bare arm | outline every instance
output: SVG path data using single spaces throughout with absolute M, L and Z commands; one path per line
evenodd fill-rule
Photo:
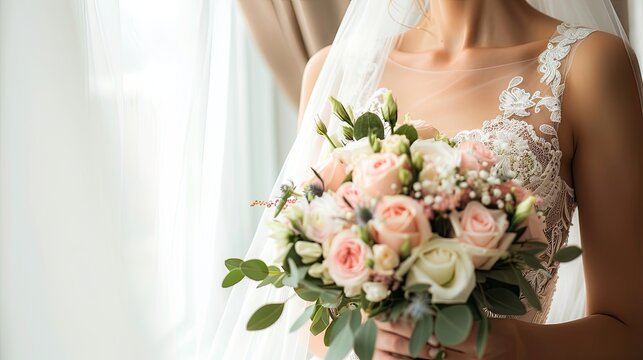
M 313 89 L 328 54 L 330 47 L 325 47 L 311 57 L 305 68 L 303 76 L 298 119 L 298 130 L 301 126 L 305 110 L 310 98 Z M 323 358 L 328 349 L 324 346 L 323 339 L 324 333 L 317 336 L 313 336 L 311 335 L 309 343 L 309 351 L 315 355 Z

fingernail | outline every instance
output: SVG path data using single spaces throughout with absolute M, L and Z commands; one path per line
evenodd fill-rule
M 429 338 L 428 342 L 431 346 L 438 347 L 440 344 L 436 337 L 433 335 Z
M 440 350 L 435 348 L 431 348 L 429 351 L 429 356 L 430 358 L 434 358 L 438 355 Z

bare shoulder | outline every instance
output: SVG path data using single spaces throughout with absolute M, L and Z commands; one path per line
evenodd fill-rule
M 303 115 L 313 90 L 330 50 L 331 46 L 327 46 L 318 51 L 310 58 L 305 67 L 302 80 L 302 85 L 301 90 L 298 123 L 300 126 Z
M 615 87 L 625 85 L 635 79 L 635 71 L 638 70 L 638 63 L 633 51 L 620 37 L 604 32 L 597 31 L 593 33 L 579 44 L 573 59 L 573 65 L 570 70 L 568 80 L 570 85 L 574 86 L 577 90 L 584 89 L 587 91 L 593 86 L 600 86 L 602 91 Z

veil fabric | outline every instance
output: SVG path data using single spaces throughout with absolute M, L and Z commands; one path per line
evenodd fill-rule
M 330 134 L 341 134 L 340 121 L 332 116 L 327 100 L 329 96 L 334 96 L 344 103 L 353 105 L 357 109 L 368 107 L 371 96 L 378 88 L 390 54 L 401 34 L 405 32 L 422 18 L 423 12 L 415 0 L 378 1 L 352 0 L 317 81 L 306 109 L 300 131 L 271 193 L 271 197 L 278 197 L 281 184 L 291 180 L 297 185 L 309 175 L 308 169 L 331 151 L 315 131 L 315 118 L 319 117 L 325 122 Z M 209 359 L 259 359 L 268 354 L 274 359 L 293 360 L 306 358 L 308 343 L 308 329 L 304 326 L 299 332 L 289 333 L 288 328 L 303 311 L 305 304 L 295 296 L 289 288 L 276 289 L 265 287 L 257 290 L 251 282 L 245 282 L 235 286 L 230 295 L 228 303 L 214 340 Z M 622 38 L 627 43 L 627 38 L 614 9 L 609 0 L 527 0 L 531 5 L 542 12 L 573 25 L 581 25 L 611 33 Z M 559 272 L 558 286 L 549 313 L 548 323 L 574 320 L 584 315 L 585 302 L 582 265 L 579 260 L 562 266 Z M 261 332 L 246 332 L 245 325 L 251 314 L 263 304 L 283 301 L 288 300 L 281 318 L 275 325 Z M 266 222 L 272 218 L 272 209 L 267 209 L 264 213 L 246 258 L 261 258 L 268 262 L 275 258 L 272 244 L 268 237 Z M 575 226 L 570 232 L 569 243 L 580 245 L 579 231 Z

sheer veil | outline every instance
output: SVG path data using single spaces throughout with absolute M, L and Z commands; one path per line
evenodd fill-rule
M 331 116 L 327 100 L 331 95 L 358 108 L 366 106 L 369 99 L 376 90 L 389 54 L 401 34 L 418 22 L 426 9 L 421 9 L 416 0 L 371 1 L 367 0 L 352 0 L 350 4 L 314 89 L 299 133 L 271 193 L 271 198 L 278 197 L 281 184 L 291 180 L 296 184 L 308 176 L 309 166 L 313 165 L 329 150 L 315 131 L 314 119 L 319 116 L 326 124 L 331 134 L 341 132 L 338 120 Z M 307 328 L 294 333 L 289 332 L 290 326 L 303 311 L 305 304 L 285 288 L 279 290 L 267 287 L 256 289 L 254 284 L 245 281 L 232 290 L 222 319 L 214 336 L 213 346 L 205 357 L 209 359 L 258 359 L 270 354 L 270 358 L 285 360 L 306 359 L 308 338 Z M 574 25 L 581 25 L 608 32 L 620 37 L 627 43 L 627 38 L 614 9 L 609 0 L 527 0 L 531 5 L 544 13 Z M 562 322 L 582 317 L 584 313 L 584 285 L 581 261 L 576 261 L 560 269 L 558 286 L 549 315 L 548 322 Z M 251 314 L 263 304 L 284 301 L 289 298 L 281 319 L 269 329 L 259 332 L 247 332 L 244 327 Z M 266 221 L 272 217 L 273 209 L 266 209 L 246 258 L 261 258 L 269 262 L 274 258 L 272 244 L 267 235 Z M 579 244 L 581 239 L 577 228 L 573 228 L 568 242 Z M 208 343 L 207 338 L 201 343 Z

